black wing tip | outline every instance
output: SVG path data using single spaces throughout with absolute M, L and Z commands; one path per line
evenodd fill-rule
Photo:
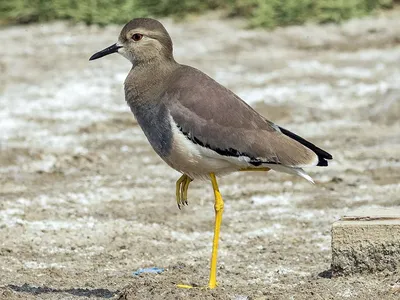
M 318 157 L 319 159 L 317 166 L 325 167 L 328 166 L 328 161 L 324 158 Z
M 310 150 L 312 150 L 318 155 L 318 159 L 319 159 L 317 166 L 321 166 L 323 167 L 328 166 L 328 160 L 332 160 L 333 159 L 332 155 L 323 150 L 319 148 L 317 149 L 321 150 L 317 152 L 313 149 Z
M 315 146 L 318 150 L 317 152 L 315 149 L 310 149 L 313 150 L 317 155 L 319 160 L 317 166 L 321 166 L 323 167 L 328 166 L 328 160 L 332 160 L 333 158 L 333 156 L 329 153 Z
M 310 142 L 299 136 L 281 127 L 279 127 L 282 133 L 291 138 L 295 140 L 311 150 L 318 156 L 318 162 L 317 166 L 328 166 L 328 160 L 334 159 L 333 158 L 331 154 L 316 146 Z

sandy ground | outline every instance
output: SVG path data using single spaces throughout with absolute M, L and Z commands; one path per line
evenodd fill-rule
M 400 18 L 397 14 L 349 22 L 341 25 L 290 27 L 273 31 L 245 30 L 242 21 L 224 21 L 208 16 L 178 24 L 163 20 L 174 41 L 176 60 L 199 68 L 236 92 L 265 116 L 309 139 L 332 153 L 335 159 L 329 167 L 308 170 L 317 183 L 314 187 L 300 178 L 274 172 L 234 174 L 221 178 L 219 182 L 226 204 L 221 236 L 218 277 L 220 287 L 212 291 L 202 289 L 182 290 L 175 287 L 176 283 L 207 284 L 213 221 L 213 195 L 209 182 L 194 181 L 190 187 L 188 207 L 178 211 L 174 198 L 175 184 L 179 174 L 164 164 L 151 149 L 124 102 L 122 83 L 130 67 L 128 62 L 116 55 L 88 63 L 89 55 L 115 42 L 120 26 L 99 27 L 71 26 L 65 23 L 0 28 L 0 175 L 0 299 L 203 299 L 399 299 L 400 273 L 366 274 L 335 278 L 330 276 L 330 225 L 347 211 L 364 206 L 395 206 L 400 204 L 400 67 Z M 134 276 L 133 272 L 142 267 L 165 268 L 163 274 Z

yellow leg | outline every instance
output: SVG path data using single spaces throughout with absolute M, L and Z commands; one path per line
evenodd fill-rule
M 181 197 L 181 186 L 186 179 L 187 175 L 184 174 L 177 180 L 176 185 L 176 198 L 177 204 L 179 209 L 181 209 L 182 200 Z
M 190 182 L 191 184 L 192 179 L 188 176 L 186 174 L 186 178 L 184 182 L 182 183 L 181 188 L 181 203 L 184 205 L 188 205 L 187 198 L 188 190 Z
M 178 180 L 176 183 L 176 198 L 177 204 L 179 209 L 181 209 L 181 205 L 188 205 L 187 198 L 187 194 L 189 185 L 192 180 L 190 177 L 185 174 L 183 174 Z
M 215 202 L 214 208 L 215 210 L 215 217 L 214 234 L 212 251 L 211 262 L 210 273 L 209 284 L 209 288 L 212 289 L 217 286 L 216 276 L 217 272 L 217 262 L 218 244 L 219 240 L 220 228 L 222 220 L 222 216 L 224 207 L 224 203 L 218 187 L 217 181 L 214 173 L 210 173 L 210 176 L 214 192 Z
M 210 176 L 214 193 L 215 201 L 214 207 L 215 211 L 215 215 L 214 236 L 213 241 L 211 261 L 210 274 L 208 288 L 212 289 L 216 288 L 218 284 L 216 280 L 217 270 L 217 262 L 218 246 L 220 230 L 221 225 L 222 221 L 222 216 L 224 207 L 224 203 L 218 187 L 216 177 L 214 173 L 210 173 Z M 179 199 L 178 206 L 180 209 L 181 199 L 185 197 L 185 193 L 187 193 L 187 189 L 189 185 L 192 180 L 187 176 L 188 180 L 183 178 L 184 174 L 177 182 L 176 191 L 177 195 L 177 199 Z M 184 288 L 189 289 L 194 287 L 190 285 L 181 284 L 176 285 L 180 288 Z M 184 195 L 181 194 L 182 189 Z

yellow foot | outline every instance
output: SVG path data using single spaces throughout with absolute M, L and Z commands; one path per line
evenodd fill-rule
M 195 288 L 193 286 L 189 285 L 182 284 L 178 284 L 177 287 L 179 288 L 188 289 Z
M 181 209 L 181 205 L 188 205 L 187 198 L 187 194 L 189 185 L 192 180 L 190 177 L 185 174 L 183 174 L 178 180 L 176 183 L 176 198 L 177 204 L 179 209 Z

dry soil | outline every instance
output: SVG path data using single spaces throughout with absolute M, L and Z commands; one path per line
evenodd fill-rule
M 212 291 L 200 288 L 189 290 L 176 289 L 176 283 L 207 284 L 213 221 L 213 195 L 209 182 L 194 181 L 189 187 L 189 206 L 178 211 L 174 198 L 175 182 L 180 174 L 166 166 L 153 152 L 124 101 L 123 82 L 130 67 L 128 62 L 117 54 L 92 62 L 87 61 L 91 54 L 115 42 L 120 26 L 100 28 L 60 23 L 7 27 L 0 29 L 0 275 L 0 299 L 248 299 L 400 299 L 400 274 L 387 272 L 330 278 L 330 232 L 332 223 L 348 211 L 363 206 L 399 206 L 400 154 L 400 14 L 393 14 L 325 26 L 307 25 L 267 31 L 245 29 L 243 21 L 227 21 L 211 15 L 180 23 L 163 20 L 175 43 L 175 56 L 178 61 L 199 68 L 234 91 L 269 119 L 305 137 L 333 154 L 334 160 L 329 167 L 308 170 L 316 182 L 314 186 L 299 178 L 274 172 L 233 174 L 219 179 L 221 191 L 226 203 L 220 244 L 218 278 L 220 287 Z M 132 272 L 145 267 L 165 268 L 163 273 L 134 276 Z

